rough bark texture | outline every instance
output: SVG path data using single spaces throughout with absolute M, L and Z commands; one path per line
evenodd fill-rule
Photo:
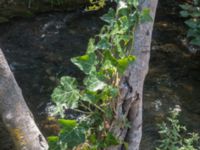
M 122 79 L 120 83 L 120 96 L 117 103 L 116 110 L 116 116 L 114 121 L 111 126 L 111 130 L 119 139 L 124 140 L 128 143 L 128 150 L 139 150 L 140 143 L 142 135 L 142 110 L 143 86 L 146 75 L 148 71 L 149 61 L 150 55 L 151 43 L 152 33 L 155 15 L 158 0 L 139 0 L 140 11 L 145 8 L 149 8 L 151 12 L 151 16 L 153 21 L 145 23 L 139 24 L 136 29 L 134 33 L 134 47 L 133 54 L 138 58 L 133 64 L 129 66 L 125 76 Z M 127 127 L 119 125 L 125 124 L 119 122 L 126 121 L 127 118 L 130 123 L 130 127 L 127 132 Z M 124 148 L 121 146 L 115 146 L 117 147 L 112 147 L 107 150 L 120 150 Z
M 139 25 L 135 32 L 134 50 L 133 55 L 135 55 L 137 58 L 136 62 L 130 66 L 127 72 L 128 83 L 131 87 L 130 90 L 129 94 L 128 94 L 131 99 L 131 107 L 128 116 L 128 118 L 131 123 L 131 127 L 127 133 L 126 138 L 127 141 L 129 145 L 129 150 L 139 150 L 139 147 L 142 135 L 142 115 L 143 105 L 142 101 L 143 95 L 143 87 L 145 78 L 148 72 L 149 66 L 150 53 L 151 47 L 151 43 L 153 27 L 156 11 L 158 0 L 139 0 L 141 9 L 144 8 L 149 8 L 151 11 L 151 16 L 153 20 L 152 22 L 145 23 Z
M 0 115 L 14 142 L 17 150 L 46 150 L 48 149 L 48 145 L 45 139 L 39 130 L 27 105 L 22 95 L 21 89 L 19 87 L 7 63 L 3 54 L 2 50 L 0 48 Z

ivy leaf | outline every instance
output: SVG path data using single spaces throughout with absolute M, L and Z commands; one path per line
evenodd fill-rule
M 129 28 L 129 21 L 127 16 L 123 16 L 119 18 L 120 25 L 123 30 L 127 31 Z
M 99 76 L 95 74 L 91 74 L 91 75 L 84 79 L 84 84 L 89 91 L 93 91 L 94 92 L 100 90 L 102 90 L 106 85 L 106 83 L 99 79 L 101 78 L 97 77 Z
M 52 101 L 59 105 L 62 104 L 66 104 L 67 109 L 68 108 L 70 108 L 72 109 L 77 107 L 79 98 L 79 90 L 77 88 L 77 82 L 75 78 L 67 76 L 65 76 L 61 78 L 60 83 L 54 90 L 51 96 L 52 97 Z
M 117 60 L 119 61 L 117 61 L 118 63 L 117 67 L 119 72 L 120 72 L 122 75 L 130 63 L 134 61 L 136 58 L 135 56 L 130 55 L 128 56 Z
M 196 20 L 192 19 L 188 19 L 190 20 L 185 21 L 185 24 L 191 28 L 195 29 L 196 27 L 197 29 L 197 24 Z
M 182 4 L 184 5 L 178 5 L 184 10 L 191 10 L 193 7 L 191 5 L 187 4 Z
M 118 88 L 116 88 L 112 86 L 106 86 L 102 92 L 100 94 L 102 100 L 105 101 L 109 100 L 116 97 L 119 93 L 119 92 Z
M 105 141 L 106 147 L 107 147 L 115 145 L 118 145 L 120 143 L 119 140 L 117 140 L 115 136 L 111 133 L 109 132 L 106 137 L 104 143 Z
M 199 30 L 193 29 L 189 29 L 187 33 L 187 37 L 198 37 L 199 34 L 200 36 L 200 32 L 197 31 Z
M 111 45 L 109 42 L 108 38 L 106 36 L 102 36 L 99 38 L 101 38 L 96 47 L 97 49 L 106 50 L 110 49 Z
M 117 10 L 119 14 L 120 12 L 121 11 L 129 9 L 128 8 L 127 3 L 124 1 L 119 1 L 118 7 L 119 6 Z
M 152 17 L 150 15 L 150 9 L 148 8 L 144 8 L 141 13 L 140 16 L 140 22 L 142 23 L 146 22 L 153 21 Z
M 197 45 L 195 46 L 200 46 L 200 37 L 197 37 L 193 39 L 190 41 L 190 44 Z
M 183 17 L 188 17 L 189 15 L 188 11 L 180 11 L 180 15 Z
M 59 139 L 59 137 L 57 136 L 50 136 L 49 138 L 48 136 L 49 150 L 55 150 L 60 149 L 60 147 L 58 143 Z
M 65 130 L 72 130 L 75 126 L 76 128 L 77 123 L 76 120 L 71 120 L 59 119 L 58 122 L 64 129 L 65 127 Z
M 67 143 L 67 147 L 68 149 L 72 149 L 80 144 L 85 142 L 85 137 L 84 128 L 83 128 L 79 126 L 78 125 L 75 120 L 67 120 L 61 119 L 63 120 L 59 120 L 59 122 L 62 126 L 63 127 L 62 130 L 61 130 L 59 135 L 61 143 Z
M 83 101 L 86 101 L 93 104 L 98 102 L 96 101 L 99 101 L 100 97 L 97 93 L 97 92 L 90 91 L 86 90 L 82 98 Z
M 82 56 L 72 58 L 71 60 L 77 67 L 78 65 L 78 68 L 86 74 L 89 74 L 96 71 L 96 67 L 95 66 L 97 63 L 96 57 L 94 53 L 90 53 Z
M 110 8 L 107 14 L 106 14 L 101 17 L 101 21 L 102 20 L 110 24 L 113 23 L 114 23 L 115 19 L 115 10 L 112 8 Z
M 94 43 L 95 45 L 95 39 L 91 38 L 89 41 L 86 53 L 88 54 L 93 53 L 96 49 Z

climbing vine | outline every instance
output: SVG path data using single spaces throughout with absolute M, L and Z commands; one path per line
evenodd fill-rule
M 138 23 L 151 20 L 149 13 L 149 9 L 145 9 L 139 12 L 138 5 L 139 5 L 138 0 L 113 0 L 117 5 L 117 9 L 110 8 L 107 13 L 100 18 L 106 23 L 102 28 L 99 34 L 89 40 L 88 46 L 85 54 L 71 59 L 72 63 L 76 65 L 85 75 L 85 77 L 82 83 L 77 82 L 76 78 L 68 76 L 65 76 L 60 79 L 60 83 L 54 90 L 52 94 L 52 100 L 56 106 L 56 111 L 63 119 L 66 110 L 71 109 L 81 114 L 76 120 L 71 120 L 59 119 L 58 121 L 61 126 L 60 132 L 58 136 L 52 136 L 48 138 L 50 145 L 50 149 L 59 149 L 63 150 L 67 149 L 100 150 L 115 145 L 121 144 L 125 141 L 121 141 L 114 136 L 109 130 L 111 124 L 114 119 L 115 113 L 116 100 L 120 93 L 118 88 L 120 79 L 123 75 L 129 64 L 136 60 L 135 56 L 131 55 L 130 46 L 133 45 L 133 31 Z M 124 123 L 124 127 L 128 128 L 128 122 L 121 121 Z M 92 5 L 88 10 L 95 10 Z

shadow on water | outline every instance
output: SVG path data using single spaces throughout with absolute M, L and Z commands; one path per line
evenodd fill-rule
M 70 13 L 56 13 L 44 14 L 28 19 L 16 19 L 9 23 L 0 25 L 0 47 L 2 48 L 19 84 L 22 89 L 24 96 L 38 123 L 45 135 L 52 134 L 54 126 L 49 127 L 44 121 L 47 113 L 45 110 L 49 105 L 50 99 L 50 95 L 57 82 L 58 78 L 63 75 L 69 75 L 79 77 L 83 75 L 69 62 L 71 57 L 83 54 L 86 48 L 88 40 L 91 36 L 99 32 L 102 22 L 98 19 L 100 14 L 85 14 L 78 12 L 72 12 Z M 173 107 L 176 105 L 180 105 L 182 109 L 181 121 L 192 131 L 200 132 L 199 123 L 200 125 L 200 69 L 200 57 L 190 54 L 181 42 L 184 38 L 185 28 L 184 30 L 183 22 L 177 14 L 177 8 L 173 7 L 163 1 L 159 6 L 154 31 L 152 45 L 152 50 L 150 68 L 145 84 L 144 97 L 144 129 L 143 138 L 141 150 L 152 150 L 155 145 L 158 138 L 157 130 L 155 124 L 164 120 L 168 111 L 169 107 Z M 10 140 L 5 138 L 6 132 L 0 123 L 0 150 L 11 150 Z

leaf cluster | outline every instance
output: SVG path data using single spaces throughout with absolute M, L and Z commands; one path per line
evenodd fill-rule
M 159 129 L 159 133 L 161 137 L 161 140 L 159 140 L 160 145 L 155 149 L 158 150 L 198 150 L 195 145 L 199 140 L 199 135 L 195 133 L 193 133 L 187 134 L 191 136 L 187 137 L 184 134 L 187 130 L 185 126 L 181 125 L 178 119 L 179 113 L 175 111 L 173 111 L 170 113 L 170 117 L 168 117 L 166 122 L 162 122 L 164 123 L 158 125 Z
M 118 140 L 109 130 L 115 115 L 115 108 L 119 94 L 119 81 L 130 63 L 132 63 L 136 58 L 131 53 L 130 49 L 133 44 L 134 30 L 138 23 L 151 20 L 148 9 L 144 9 L 140 14 L 138 8 L 138 0 L 115 0 L 118 6 L 116 9 L 110 8 L 107 14 L 104 15 L 100 18 L 106 23 L 102 28 L 99 34 L 89 40 L 85 55 L 75 57 L 71 59 L 72 63 L 78 67 L 85 75 L 85 77 L 82 83 L 78 83 L 74 77 L 65 76 L 61 78 L 60 83 L 54 90 L 52 94 L 52 100 L 56 105 L 56 113 L 59 113 L 64 119 L 64 112 L 68 109 L 72 109 L 75 111 L 81 112 L 81 117 L 76 120 L 65 120 L 63 119 L 58 122 L 61 124 L 61 130 L 58 136 L 49 137 L 51 149 L 55 149 L 54 147 L 61 149 L 68 149 L 99 150 L 113 145 L 117 145 L 123 142 Z
M 181 5 L 180 6 L 182 10 L 180 11 L 180 15 L 185 18 L 187 18 L 187 21 L 186 19 L 185 23 L 188 27 L 189 28 L 187 34 L 188 39 L 189 37 L 190 43 L 190 44 L 198 46 L 200 46 L 200 0 L 193 0 L 191 4 L 188 3 Z

